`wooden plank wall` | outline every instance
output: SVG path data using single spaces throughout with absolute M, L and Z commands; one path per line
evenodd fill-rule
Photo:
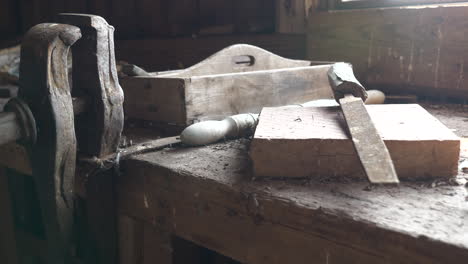
M 468 46 L 466 45 L 468 33 L 468 4 L 453 4 L 435 7 L 407 7 L 320 12 L 311 17 L 308 23 L 307 52 L 307 59 L 320 60 L 349 61 L 354 65 L 358 78 L 370 88 L 382 89 L 388 92 L 401 93 L 413 93 L 430 96 L 468 99 Z
M 41 22 L 53 21 L 56 14 L 62 12 L 88 13 L 101 15 L 116 27 L 116 37 L 123 39 L 186 36 L 202 34 L 255 33 L 274 32 L 275 22 L 275 1 L 269 0 L 176 0 L 172 1 L 162 0 L 95 0 L 91 1 L 81 0 L 0 0 L 0 39 L 22 34 L 32 26 Z
M 19 29 L 18 28 L 18 21 L 16 20 L 17 8 L 16 0 L 0 0 L 0 33 L 6 37 L 11 37 L 12 35 L 16 35 Z

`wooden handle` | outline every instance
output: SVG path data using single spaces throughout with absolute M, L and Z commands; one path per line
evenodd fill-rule
M 353 72 L 352 65 L 348 63 L 336 63 L 331 66 L 328 72 L 328 76 L 336 101 L 338 101 L 346 95 L 344 94 L 350 94 L 356 97 L 359 97 L 365 102 L 368 96 L 366 90 L 359 81 L 355 77 Z

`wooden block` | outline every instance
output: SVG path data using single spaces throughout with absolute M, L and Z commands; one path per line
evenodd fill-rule
M 124 78 L 121 82 L 126 98 L 124 107 L 127 117 L 185 126 L 197 121 L 212 119 L 221 119 L 230 115 L 242 113 L 259 113 L 263 106 L 277 106 L 302 103 L 316 99 L 327 98 L 333 98 L 327 75 L 330 65 L 309 66 L 312 62 L 306 61 L 285 59 L 256 47 L 248 45 L 235 45 L 222 50 L 204 61 L 189 68 L 181 71 L 156 73 L 149 77 L 134 77 Z
M 252 159 L 255 175 L 259 177 L 332 177 L 366 178 L 349 136 L 341 111 L 338 107 L 313 107 L 309 108 L 263 108 L 252 144 L 250 155 Z M 399 179 L 417 179 L 443 177 L 449 177 L 457 175 L 460 150 L 460 139 L 419 105 L 409 104 L 407 105 L 374 105 L 366 106 L 370 115 L 385 143 L 393 160 Z

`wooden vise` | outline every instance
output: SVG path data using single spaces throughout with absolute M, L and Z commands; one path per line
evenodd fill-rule
M 28 31 L 23 40 L 21 54 L 19 96 L 7 104 L 5 113 L 0 114 L 1 128 L 0 145 L 17 140 L 21 140 L 29 156 L 32 174 L 38 199 L 40 204 L 44 235 L 47 242 L 47 263 L 70 263 L 73 253 L 74 186 L 77 155 L 84 158 L 101 159 L 117 152 L 124 123 L 123 108 L 123 93 L 118 81 L 115 61 L 113 37 L 114 28 L 99 16 L 78 14 L 60 14 L 59 21 L 64 24 L 48 23 L 36 25 Z M 68 65 L 68 54 L 71 46 L 73 54 L 72 90 L 69 84 Z

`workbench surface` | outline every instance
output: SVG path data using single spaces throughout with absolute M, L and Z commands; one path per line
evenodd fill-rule
M 317 177 L 306 180 L 288 180 L 252 179 L 248 150 L 250 141 L 246 138 L 197 148 L 168 148 L 161 151 L 135 156 L 123 164 L 125 173 L 118 182 L 119 212 L 140 220 L 245 263 L 378 263 L 382 262 L 421 263 L 465 263 L 468 258 L 468 194 L 465 174 L 449 181 L 403 183 L 396 187 L 386 186 L 372 187 L 366 182 L 351 182 L 341 178 L 334 182 Z

